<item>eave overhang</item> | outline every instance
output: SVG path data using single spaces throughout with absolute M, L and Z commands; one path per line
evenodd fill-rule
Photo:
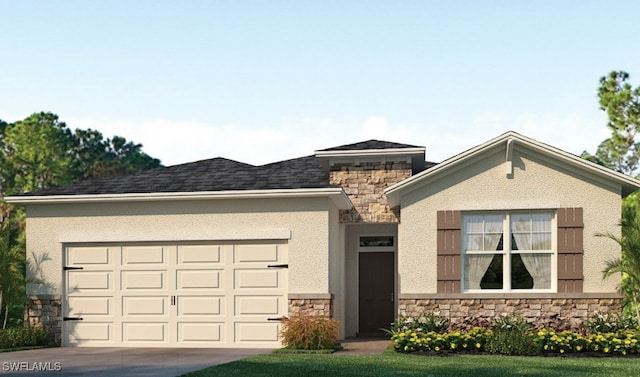
M 254 190 L 217 191 L 197 192 L 144 193 L 100 194 L 35 196 L 9 196 L 4 199 L 9 203 L 19 205 L 45 204 L 98 203 L 135 202 L 197 200 L 221 200 L 244 199 L 276 199 L 299 198 L 327 197 L 335 204 L 338 209 L 345 210 L 351 209 L 353 205 L 342 188 L 318 188 L 316 189 L 288 189 Z

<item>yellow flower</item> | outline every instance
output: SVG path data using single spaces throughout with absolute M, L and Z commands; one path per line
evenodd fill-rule
M 582 347 L 583 346 L 578 345 L 577 347 L 576 345 L 576 350 L 579 351 L 581 351 Z
M 560 349 L 560 353 L 564 353 L 565 352 L 564 349 Z
M 456 348 L 456 344 L 455 343 L 451 343 L 450 346 L 451 349 L 455 349 Z
M 436 353 L 438 351 L 440 351 L 440 347 L 436 346 L 435 349 Z
M 481 344 L 480 343 L 476 343 L 476 348 L 481 348 Z
M 604 353 L 608 353 L 609 352 L 609 348 L 607 347 L 606 346 L 603 350 Z

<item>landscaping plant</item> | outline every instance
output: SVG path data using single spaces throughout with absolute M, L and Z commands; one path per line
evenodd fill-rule
M 300 314 L 294 315 L 289 318 L 284 318 L 282 323 L 281 338 L 283 345 L 287 348 L 305 350 L 319 350 L 332 349 L 336 347 L 339 334 L 339 321 L 330 318 Z

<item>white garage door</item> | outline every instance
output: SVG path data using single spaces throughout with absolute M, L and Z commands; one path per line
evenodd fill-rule
M 287 243 L 246 243 L 238 244 L 118 245 L 95 245 L 67 247 L 65 270 L 66 292 L 64 306 L 63 345 L 71 346 L 204 347 L 279 347 L 280 322 L 274 319 L 287 315 Z

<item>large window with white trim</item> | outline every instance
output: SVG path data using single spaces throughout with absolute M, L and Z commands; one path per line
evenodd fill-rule
M 463 291 L 467 292 L 495 290 L 506 291 L 520 290 L 547 291 L 554 289 L 553 278 L 555 269 L 554 214 L 550 212 L 539 212 L 503 212 L 469 213 L 463 215 L 462 230 L 463 234 L 462 255 Z

